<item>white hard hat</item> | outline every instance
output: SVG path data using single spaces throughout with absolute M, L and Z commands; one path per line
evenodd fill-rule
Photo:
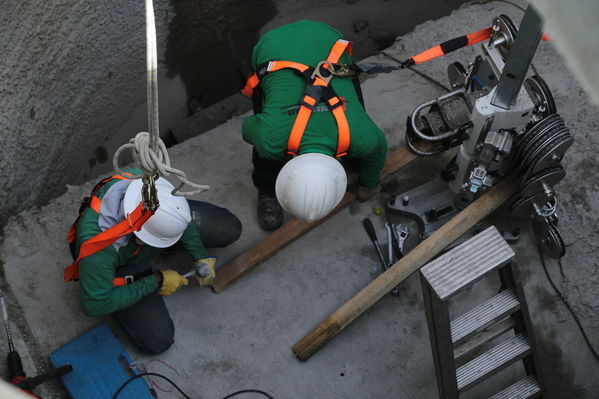
M 185 198 L 171 195 L 174 186 L 164 178 L 160 178 L 156 180 L 156 185 L 159 203 L 159 209 L 145 222 L 140 230 L 133 233 L 142 241 L 151 246 L 159 248 L 165 248 L 175 244 L 180 238 L 191 220 L 191 215 L 189 205 Z M 141 194 L 143 183 L 141 179 L 136 179 L 131 182 L 126 191 L 123 202 L 124 210 L 126 215 L 130 213 L 139 205 L 142 200 Z
M 275 187 L 277 199 L 283 208 L 298 218 L 313 222 L 326 216 L 342 199 L 346 190 L 347 178 L 344 168 L 336 159 L 328 155 L 316 153 L 307 153 L 296 157 L 286 163 L 278 174 Z

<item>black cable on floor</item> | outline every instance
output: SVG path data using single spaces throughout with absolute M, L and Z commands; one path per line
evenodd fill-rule
M 181 395 L 187 399 L 191 399 L 176 383 L 167 377 L 163 375 L 158 373 L 148 372 L 143 372 L 145 373 L 140 373 L 130 378 L 121 385 L 112 397 L 112 399 L 116 399 L 118 396 L 127 385 L 136 379 L 146 376 L 152 376 L 159 377 L 165 380 L 173 386 Z M 257 393 L 262 395 L 269 399 L 275 399 L 270 395 L 263 391 L 255 389 L 246 389 L 235 392 L 224 397 L 221 399 L 228 399 L 241 394 L 246 393 Z
M 572 316 L 576 323 L 584 339 L 586 344 L 590 350 L 596 360 L 599 362 L 599 355 L 591 343 L 578 317 L 570 305 L 567 300 L 563 295 L 554 282 L 549 273 L 544 259 L 544 255 L 541 247 L 539 244 L 538 248 L 541 264 L 548 280 L 550 284 L 556 293 Z M 560 268 L 561 266 L 561 259 L 560 262 Z
M 240 394 L 247 393 L 257 393 L 261 394 L 270 399 L 275 399 L 267 393 L 260 390 L 248 389 L 244 390 L 241 390 L 233 393 L 227 396 L 222 398 L 223 399 L 227 399 L 231 398 Z

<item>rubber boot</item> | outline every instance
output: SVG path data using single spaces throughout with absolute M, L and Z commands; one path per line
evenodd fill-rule
M 283 223 L 283 210 L 276 198 L 260 195 L 258 199 L 257 207 L 258 219 L 260 227 L 266 231 L 272 231 L 278 229 Z

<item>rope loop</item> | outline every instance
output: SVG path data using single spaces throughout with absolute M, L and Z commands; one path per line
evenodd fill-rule
M 167 177 L 172 174 L 176 176 L 180 182 L 173 190 L 170 194 L 180 196 L 191 196 L 208 190 L 210 186 L 197 184 L 188 180 L 186 174 L 182 171 L 171 166 L 169 156 L 165 145 L 162 139 L 158 138 L 157 145 L 157 153 L 151 149 L 151 137 L 149 132 L 140 132 L 127 143 L 118 148 L 113 157 L 113 167 L 119 173 L 123 173 L 118 162 L 121 153 L 128 149 L 136 165 L 143 171 L 143 175 L 135 176 L 131 178 L 140 178 L 158 175 L 162 177 Z M 184 192 L 180 191 L 185 184 L 195 189 L 193 190 Z

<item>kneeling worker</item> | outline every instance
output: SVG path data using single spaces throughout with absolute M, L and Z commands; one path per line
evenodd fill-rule
M 256 72 L 250 78 L 242 93 L 252 97 L 255 114 L 244 121 L 242 131 L 244 140 L 253 145 L 253 181 L 258 191 L 258 217 L 260 225 L 264 230 L 273 230 L 281 226 L 283 219 L 282 207 L 299 218 L 312 221 L 325 217 L 341 200 L 346 190 L 347 178 L 339 159 L 344 156 L 357 161 L 359 172 L 359 184 L 356 191 L 360 200 L 366 201 L 380 191 L 380 176 L 387 154 L 387 142 L 384 134 L 365 112 L 359 84 L 356 78 L 337 77 L 330 72 L 336 63 L 351 64 L 351 43 L 342 39 L 340 32 L 323 23 L 304 20 L 275 29 L 263 35 L 253 50 L 252 65 Z
M 119 226 L 129 227 L 134 213 L 141 201 L 142 180 L 127 178 L 127 173 L 139 175 L 141 171 L 133 168 L 122 176 L 118 175 L 101 181 L 81 207 L 79 217 L 68 234 L 75 263 L 65 269 L 65 281 L 79 280 L 81 301 L 84 312 L 89 316 L 114 315 L 137 346 L 145 353 L 156 354 L 167 350 L 174 341 L 174 326 L 162 296 L 170 295 L 189 283 L 187 279 L 174 270 L 153 271 L 151 259 L 176 244 L 180 244 L 192 256 L 201 274 L 195 278 L 199 285 L 211 285 L 215 275 L 215 258 L 207 256 L 205 247 L 223 247 L 237 240 L 241 232 L 241 222 L 228 210 L 203 202 L 190 200 L 172 195 L 173 185 L 163 178 L 156 180 L 159 208 L 142 226 L 140 230 L 121 236 L 118 232 Z M 120 237 L 111 244 L 98 244 L 102 249 L 96 252 L 88 248 L 107 236 Z M 129 225 L 120 223 L 129 219 Z

